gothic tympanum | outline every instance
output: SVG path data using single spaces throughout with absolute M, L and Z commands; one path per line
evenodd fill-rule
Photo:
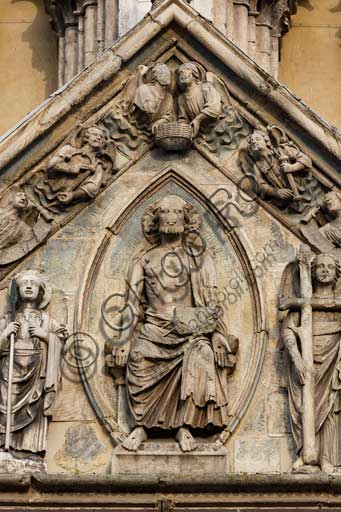
M 17 291 L 17 297 L 14 315 L 6 314 L 0 321 L 0 446 L 4 449 L 6 438 L 6 423 L 8 398 L 10 401 L 11 414 L 10 433 L 8 443 L 10 450 L 16 452 L 32 453 L 43 455 L 46 450 L 48 419 L 51 418 L 60 378 L 61 359 L 63 345 L 66 335 L 66 329 L 50 316 L 45 310 L 51 298 L 51 289 L 46 277 L 38 271 L 30 270 L 25 270 L 13 277 Z M 14 337 L 14 358 L 13 373 L 11 377 L 9 373 L 10 347 L 10 337 Z M 8 397 L 9 376 L 13 390 Z
M 34 189 L 43 207 L 48 210 L 57 212 L 72 203 L 87 201 L 95 197 L 106 184 L 114 168 L 114 155 L 111 155 L 108 149 L 108 141 L 104 130 L 95 125 L 82 129 L 80 135 L 80 141 L 64 145 L 52 156 L 47 165 L 47 173 L 36 185 Z
M 341 313 L 341 298 L 336 293 L 336 285 L 340 275 L 340 263 L 331 254 L 321 254 L 315 257 L 306 247 L 298 256 L 297 262 L 288 265 L 282 284 L 280 308 L 284 317 L 282 323 L 282 338 L 289 357 L 288 380 L 289 409 L 290 413 L 292 432 L 296 448 L 296 459 L 293 465 L 293 471 L 309 473 L 321 470 L 330 474 L 341 464 L 339 440 L 340 436 L 340 398 L 341 386 L 340 363 Z
M 135 427 L 123 444 L 126 449 L 135 451 L 147 437 L 148 430 L 177 431 L 176 438 L 184 452 L 195 449 L 196 444 L 189 429 L 211 430 L 222 428 L 228 422 L 228 376 L 234 371 L 239 340 L 227 333 L 227 327 L 216 303 L 217 280 L 213 259 L 200 236 L 201 217 L 193 206 L 177 196 L 166 196 L 146 209 L 143 218 L 143 230 L 146 241 L 145 247 L 133 258 L 129 274 L 127 304 L 122 316 L 122 328 L 119 343 L 112 352 L 117 367 L 127 366 L 126 373 L 127 396 Z M 144 317 L 140 320 L 139 311 L 144 303 Z

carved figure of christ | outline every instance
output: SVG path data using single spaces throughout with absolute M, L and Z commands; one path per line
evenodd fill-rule
M 341 312 L 341 299 L 335 298 L 333 288 L 335 282 L 336 268 L 335 262 L 331 256 L 323 254 L 315 258 L 315 288 L 313 293 L 311 273 L 311 263 L 313 255 L 307 246 L 303 246 L 298 258 L 300 273 L 301 298 L 293 298 L 283 297 L 280 301 L 280 310 L 300 311 L 300 325 L 294 327 L 288 323 L 284 332 L 284 339 L 295 367 L 302 389 L 302 448 L 301 453 L 294 465 L 294 470 L 298 471 L 311 472 L 315 471 L 314 467 L 320 465 L 323 471 L 332 472 L 333 468 L 330 455 L 318 453 L 325 450 L 326 454 L 337 447 L 326 447 L 326 442 L 316 442 L 316 429 L 322 430 L 327 414 L 320 411 L 327 405 L 322 403 L 319 397 L 323 392 L 327 393 L 328 401 L 332 401 L 330 395 L 334 393 L 336 384 L 332 382 L 335 369 L 332 365 L 333 361 L 337 366 L 339 357 L 339 339 L 341 330 L 341 326 L 335 327 L 333 312 Z M 320 329 L 322 336 L 330 332 L 335 334 L 330 337 L 332 343 L 332 338 L 336 336 L 335 348 L 331 343 L 331 351 L 335 352 L 336 358 L 330 362 L 330 390 L 324 390 L 316 389 L 316 380 L 320 388 L 323 379 L 329 387 L 327 374 L 322 378 L 317 369 L 314 359 L 326 367 L 330 354 L 322 355 L 324 352 L 322 347 L 321 354 L 315 355 L 320 351 L 314 344 L 314 335 L 317 340 Z M 301 355 L 293 338 L 293 332 L 299 337 L 301 348 Z M 289 392 L 289 396 L 296 394 Z M 296 423 L 293 416 L 292 423 Z M 324 395 L 323 400 L 327 400 Z
M 187 451 L 195 449 L 196 443 L 188 427 L 204 428 L 210 425 L 222 426 L 225 421 L 226 399 L 216 385 L 216 363 L 223 369 L 227 364 L 228 343 L 225 336 L 216 330 L 212 335 L 197 335 L 185 336 L 178 333 L 174 324 L 175 311 L 199 307 L 199 293 L 212 292 L 215 279 L 215 272 L 209 255 L 204 255 L 201 268 L 196 270 L 195 285 L 193 275 L 193 260 L 185 249 L 182 240 L 185 222 L 184 201 L 176 196 L 169 196 L 159 201 L 157 214 L 160 239 L 159 244 L 145 252 L 131 267 L 127 303 L 130 307 L 125 309 L 122 320 L 121 343 L 114 351 L 116 366 L 127 366 L 127 396 L 136 426 L 123 444 L 126 449 L 136 451 L 147 436 L 148 428 L 159 428 L 167 430 L 177 429 L 176 438 L 182 450 Z M 146 305 L 142 326 L 136 330 L 143 295 Z M 193 371 L 198 375 L 193 377 Z

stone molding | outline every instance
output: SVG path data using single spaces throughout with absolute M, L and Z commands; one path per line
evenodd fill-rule
M 270 506 L 281 511 L 283 506 L 293 507 L 326 508 L 335 507 L 340 510 L 341 476 L 317 475 L 280 475 L 258 474 L 252 475 L 240 474 L 228 475 L 224 477 L 208 476 L 200 478 L 183 475 L 179 477 L 151 477 L 147 475 L 125 476 L 105 476 L 99 475 L 93 476 L 49 474 L 45 475 L 26 476 L 20 475 L 0 477 L 0 502 L 1 506 L 22 507 L 29 502 L 32 509 L 50 506 L 74 507 L 76 502 L 78 508 L 93 506 L 97 508 L 110 506 L 125 510 L 135 510 L 142 505 L 144 509 L 163 510 L 162 504 L 170 503 L 169 511 L 174 506 L 178 510 L 218 510 L 232 509 L 239 506 L 250 507 L 254 510 Z
M 110 0 L 105 3 L 97 0 L 44 0 L 46 9 L 52 26 L 58 39 L 59 85 L 64 84 L 93 61 L 118 38 L 118 31 L 120 12 L 119 0 Z M 289 30 L 291 16 L 295 14 L 297 9 L 296 0 L 262 0 L 258 2 L 250 0 L 228 0 L 227 5 L 221 4 L 221 0 L 215 0 L 214 6 L 223 22 L 218 24 L 222 31 L 240 48 L 276 79 L 278 75 L 278 65 L 280 58 L 280 45 L 281 39 Z M 152 11 L 163 5 L 164 0 L 154 0 L 152 4 Z M 192 1 L 186 0 L 187 4 Z

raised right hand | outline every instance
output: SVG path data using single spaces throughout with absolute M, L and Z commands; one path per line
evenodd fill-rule
M 10 322 L 4 330 L 3 333 L 3 338 L 8 338 L 13 334 L 16 336 L 18 333 L 20 326 L 19 322 Z

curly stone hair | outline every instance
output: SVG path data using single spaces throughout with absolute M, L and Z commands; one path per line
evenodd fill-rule
M 163 199 L 173 199 L 177 201 L 181 200 L 183 202 L 184 216 L 185 221 L 184 230 L 184 236 L 188 235 L 198 233 L 202 222 L 201 216 L 194 206 L 178 196 L 174 195 L 168 195 L 150 205 L 145 211 L 142 218 L 142 227 L 145 238 L 151 243 L 154 244 L 159 243 L 160 239 L 159 224 L 159 211 L 160 205 Z
M 334 256 L 330 254 L 323 253 L 318 255 L 313 259 L 313 260 L 311 264 L 311 272 L 313 283 L 316 279 L 316 269 L 317 261 L 320 257 L 325 256 L 326 256 L 333 260 L 335 264 L 336 271 L 335 280 L 333 284 L 334 289 L 336 285 L 336 284 L 339 279 L 341 275 L 341 265 L 339 260 Z

